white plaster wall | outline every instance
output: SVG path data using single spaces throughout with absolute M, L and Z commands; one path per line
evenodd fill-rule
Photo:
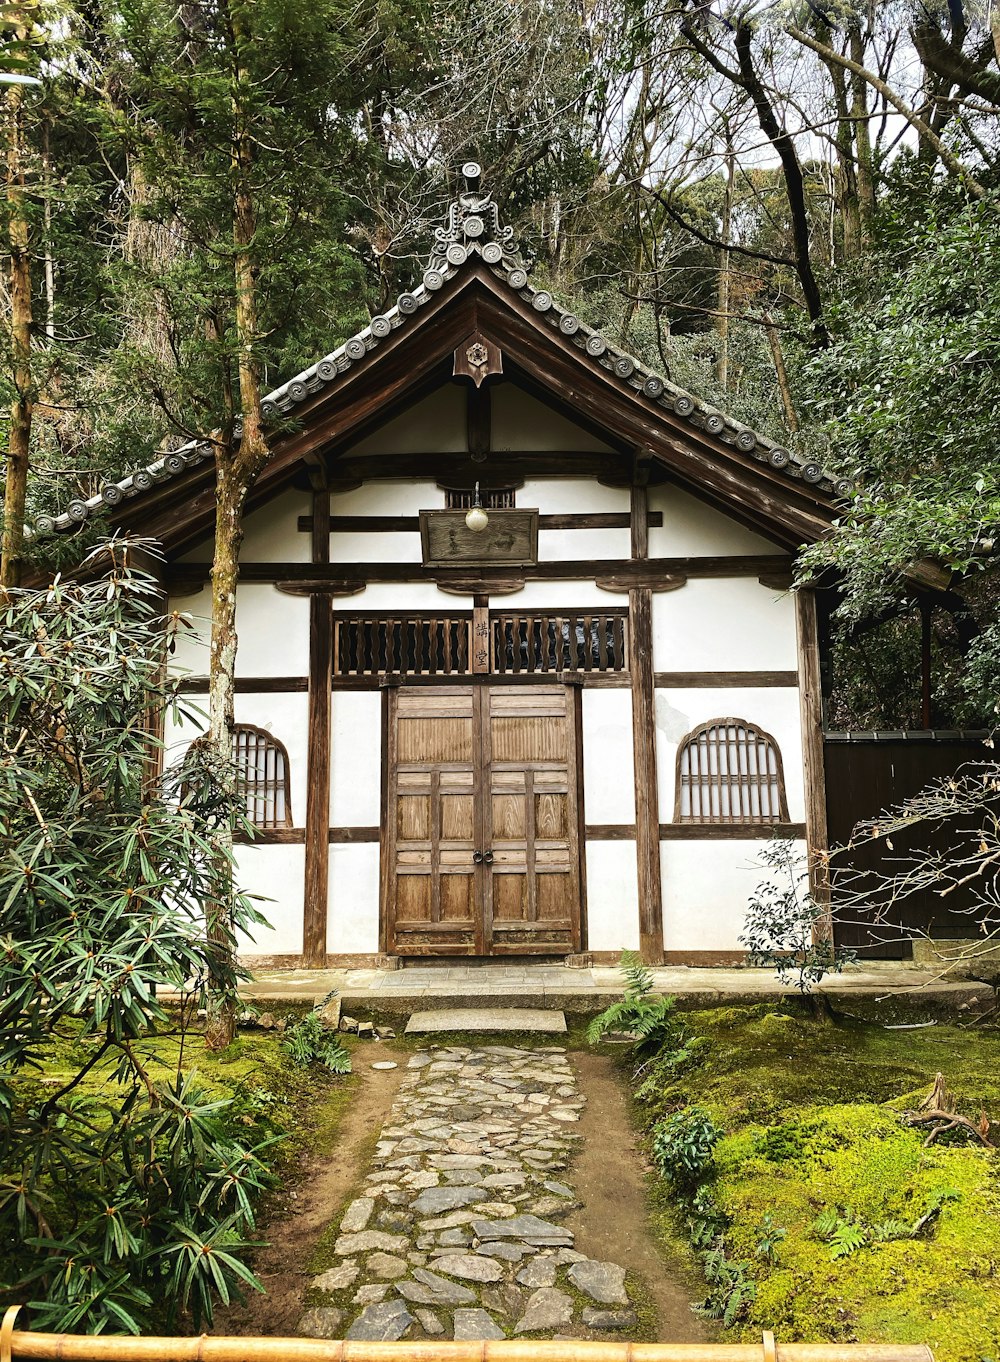
M 797 650 L 794 600 L 790 592 L 781 592 L 761 585 L 754 577 L 691 579 L 681 589 L 653 594 L 654 670 L 663 671 L 797 670 Z
M 491 598 L 490 609 L 494 611 L 510 610 L 516 612 L 525 612 L 544 609 L 552 610 L 591 609 L 595 611 L 628 607 L 628 592 L 607 592 L 596 586 L 595 581 L 562 580 L 544 581 L 527 581 L 523 588 L 513 594 Z
M 656 689 L 655 700 L 659 821 L 665 823 L 674 821 L 676 757 L 678 747 L 683 738 L 697 726 L 715 718 L 738 717 L 760 727 L 775 739 L 781 752 L 790 822 L 805 822 L 805 807 L 800 708 L 798 688 L 786 687 L 748 688 L 707 688 Z
M 607 451 L 609 446 L 556 411 L 512 383 L 500 382 L 492 386 L 491 397 L 492 448 L 496 451 L 515 450 Z
M 634 841 L 586 842 L 585 863 L 587 882 L 587 949 L 594 951 L 615 951 L 623 949 L 637 949 L 639 945 L 639 929 L 636 849 Z
M 376 842 L 356 844 L 332 844 L 330 849 L 327 930 L 327 951 L 333 953 L 377 953 L 379 942 L 379 846 Z
M 631 692 L 624 689 L 583 689 L 582 697 L 583 759 L 585 818 L 589 824 L 633 823 L 635 818 L 632 735 L 631 728 Z
M 628 513 L 630 509 L 630 494 L 628 488 L 613 488 L 604 486 L 592 477 L 551 477 L 526 478 L 524 485 L 516 494 L 517 506 L 536 508 L 543 514 L 554 514 L 600 512 Z M 577 536 L 584 532 L 574 531 Z
M 244 517 L 244 538 L 240 556 L 242 562 L 309 562 L 311 557 L 311 536 L 297 529 L 298 516 L 312 514 L 312 498 L 308 492 L 290 488 Z M 210 536 L 200 544 L 180 557 L 179 562 L 211 562 L 214 550 L 214 538 Z
M 308 674 L 309 644 L 309 602 L 307 597 L 283 594 L 270 584 L 240 583 L 237 588 L 236 624 L 238 637 L 236 677 L 261 676 L 304 676 Z M 208 671 L 211 624 L 211 594 L 207 587 L 196 595 L 172 598 L 168 607 L 182 616 L 184 624 L 175 635 L 175 651 L 167 660 L 171 675 L 206 675 Z
M 239 938 L 238 951 L 241 955 L 286 954 L 301 955 L 303 945 L 304 845 L 240 845 L 235 848 L 238 884 L 245 892 L 269 900 L 256 905 L 271 925 L 254 928 L 251 936 Z
M 366 562 L 383 562 L 420 564 L 421 560 L 421 541 L 419 530 L 394 532 L 359 532 L 333 531 L 330 537 L 330 562 L 354 565 Z M 436 505 L 443 506 L 443 494 L 438 490 Z M 402 514 L 416 514 L 416 507 L 412 512 L 408 510 Z M 386 511 L 378 514 L 396 514 Z
M 602 560 L 630 558 L 630 533 L 627 528 L 617 529 L 603 529 L 539 530 L 538 545 L 540 562 L 575 560 L 598 562 Z
M 380 479 L 364 483 L 361 487 L 342 492 L 336 492 L 331 495 L 331 515 L 413 515 L 422 509 L 444 508 L 444 494 L 433 478 L 420 479 Z M 365 538 L 378 538 L 367 534 Z
M 381 717 L 382 697 L 379 691 L 335 691 L 332 698 L 330 826 L 335 827 L 378 826 L 380 822 L 381 790 Z
M 748 899 L 753 890 L 768 877 L 769 872 L 758 860 L 765 843 L 758 841 L 714 840 L 661 842 L 661 866 L 663 901 L 664 947 L 667 951 L 740 951 L 739 936 L 743 929 Z M 803 841 L 797 844 L 803 857 L 806 848 Z
M 651 557 L 703 556 L 720 556 L 773 553 L 779 550 L 774 542 L 745 528 L 724 514 L 676 486 L 666 484 L 649 488 L 649 510 L 663 513 L 663 526 L 651 528 L 649 532 L 649 553 Z
M 413 452 L 460 452 L 466 450 L 466 394 L 463 386 L 456 383 L 446 383 L 349 449 L 351 454 Z

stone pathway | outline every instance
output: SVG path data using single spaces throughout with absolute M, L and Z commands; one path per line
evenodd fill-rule
M 436 1046 L 414 1054 L 359 1196 L 346 1209 L 334 1247 L 339 1263 L 313 1280 L 310 1300 L 318 1301 L 302 1317 L 298 1331 L 306 1336 L 389 1341 L 426 1337 L 484 1340 L 508 1337 L 586 1337 L 634 1332 L 638 1319 L 629 1299 L 624 1266 L 591 1260 L 574 1248 L 574 1235 L 559 1222 L 577 1205 L 568 1168 L 578 1136 L 574 1128 L 584 1104 L 565 1050 L 556 1047 L 522 1048 L 484 1045 L 476 1048 Z

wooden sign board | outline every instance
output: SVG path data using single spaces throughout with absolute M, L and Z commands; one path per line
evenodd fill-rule
M 488 510 L 489 524 L 481 531 L 470 530 L 465 523 L 466 510 L 443 510 L 423 511 L 419 513 L 423 564 L 429 567 L 476 566 L 528 566 L 537 563 L 538 511 L 534 509 Z

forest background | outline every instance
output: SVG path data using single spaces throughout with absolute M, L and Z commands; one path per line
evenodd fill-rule
M 1000 609 L 993 547 L 1000 514 L 998 419 L 1000 18 L 960 0 L 881 4 L 660 4 L 652 0 L 172 0 L 29 1 L 4 7 L 5 69 L 41 80 L 7 88 L 1 128 L 5 146 L 2 441 L 7 460 L 3 582 L 15 582 L 23 564 L 77 561 L 101 526 L 46 539 L 44 518 L 192 437 L 212 439 L 220 478 L 237 500 L 268 457 L 260 395 L 348 338 L 417 277 L 464 160 L 474 158 L 540 281 L 586 319 L 671 379 L 850 480 L 854 490 L 832 539 L 804 555 L 803 570 L 841 584 L 831 722 L 836 728 L 920 727 L 920 606 L 934 589 L 932 725 L 986 727 L 994 720 L 1000 659 Z M 28 538 L 20 543 L 20 499 L 25 498 Z

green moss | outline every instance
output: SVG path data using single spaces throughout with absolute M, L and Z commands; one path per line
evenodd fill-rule
M 940 1362 L 975 1362 L 1000 1355 L 1000 1154 L 966 1144 L 924 1146 L 925 1131 L 901 1125 L 900 1111 L 919 1104 L 939 1071 L 944 1073 L 963 1113 L 978 1117 L 981 1108 L 1000 1118 L 1000 1032 L 943 1026 L 917 1031 L 889 1031 L 854 1021 L 831 1027 L 764 1007 L 692 1014 L 684 1019 L 707 1043 L 697 1069 L 666 1080 L 644 1107 L 649 1117 L 694 1101 L 708 1108 L 727 1133 L 716 1146 L 711 1191 L 726 1220 L 721 1243 L 729 1260 L 745 1262 L 757 1283 L 756 1298 L 730 1336 L 754 1339 L 766 1328 L 787 1340 L 928 1343 Z M 860 1228 L 865 1246 L 839 1258 L 814 1226 L 823 1210 Z M 939 1212 L 916 1237 L 878 1242 L 878 1226 L 893 1220 L 912 1227 L 944 1191 Z M 762 1257 L 760 1241 L 766 1224 L 788 1231 L 769 1259 Z M 654 1206 L 654 1224 L 675 1238 L 678 1217 Z

